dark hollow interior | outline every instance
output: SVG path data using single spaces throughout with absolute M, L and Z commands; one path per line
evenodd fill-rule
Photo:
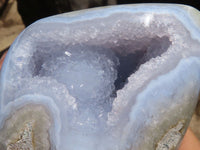
M 109 50 L 112 50 L 119 61 L 119 64 L 117 68 L 117 78 L 115 81 L 115 89 L 114 94 L 118 90 L 124 87 L 124 86 L 127 82 L 128 77 L 139 69 L 140 65 L 143 64 L 151 59 L 161 55 L 168 49 L 171 44 L 170 38 L 166 36 L 160 37 L 156 36 L 151 38 L 147 37 L 141 38 L 142 39 L 132 40 L 126 41 L 122 39 L 118 40 L 119 45 L 115 46 L 115 45 Z M 33 55 L 31 60 L 30 61 L 30 66 L 32 73 L 33 76 L 39 76 L 40 71 L 45 60 L 54 58 L 63 55 L 63 48 L 66 47 L 65 45 L 61 46 L 51 42 L 52 43 L 39 44 L 41 45 L 45 45 L 42 47 L 38 47 L 36 51 Z M 52 51 L 48 50 L 53 48 L 51 47 L 57 47 Z M 86 47 L 91 47 L 87 43 Z M 94 46 L 92 46 L 92 49 L 94 49 Z M 136 45 L 140 45 L 141 46 L 136 46 Z M 101 45 L 98 47 L 102 47 Z M 105 47 L 107 45 L 102 46 Z
M 139 47 L 142 47 L 138 49 L 137 48 L 135 49 L 134 45 L 138 45 L 136 41 L 130 42 L 134 46 L 128 46 L 129 48 L 129 52 L 125 53 L 122 51 L 127 48 L 125 47 L 123 47 L 123 43 L 120 47 L 120 52 L 116 51 L 116 56 L 118 57 L 120 64 L 117 69 L 118 73 L 117 79 L 115 82 L 115 86 L 116 90 L 118 90 L 124 87 L 124 86 L 127 82 L 127 79 L 129 76 L 137 71 L 141 64 L 143 64 L 148 61 L 152 58 L 154 58 L 158 56 L 160 56 L 168 49 L 171 44 L 169 37 L 165 36 L 161 37 L 155 37 L 150 39 L 146 38 L 144 38 L 138 41 L 138 42 L 143 45 Z

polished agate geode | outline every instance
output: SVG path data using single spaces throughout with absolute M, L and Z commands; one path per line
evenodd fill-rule
M 177 149 L 190 121 L 198 99 L 200 87 L 200 16 L 198 11 L 188 6 L 180 5 L 173 5 L 150 4 L 146 5 L 132 5 L 105 7 L 75 12 L 54 16 L 40 20 L 31 25 L 23 31 L 10 48 L 1 72 L 0 83 L 0 150 L 8 150 L 26 149 L 33 150 L 78 150 L 164 150 Z

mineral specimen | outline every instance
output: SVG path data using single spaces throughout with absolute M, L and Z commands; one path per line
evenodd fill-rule
M 177 149 L 186 130 L 199 97 L 200 85 L 200 29 L 199 12 L 193 8 L 184 5 L 156 4 L 149 4 L 145 5 L 132 5 L 105 7 L 81 11 L 49 17 L 38 21 L 26 28 L 15 41 L 9 51 L 1 71 L 0 84 L 0 150 L 15 150 L 19 149 L 42 150 L 153 150 L 164 150 Z

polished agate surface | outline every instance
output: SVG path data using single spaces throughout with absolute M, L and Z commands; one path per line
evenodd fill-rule
M 200 23 L 198 11 L 188 6 L 164 4 L 145 4 L 140 5 L 131 5 L 104 7 L 58 15 L 40 20 L 26 28 L 18 37 L 10 48 L 2 69 L 0 79 L 0 144 L 1 150 L 15 150 L 19 149 L 28 150 L 164 150 L 177 149 L 190 121 L 198 99 L 200 87 Z

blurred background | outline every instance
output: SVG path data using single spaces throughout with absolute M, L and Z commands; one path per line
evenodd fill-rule
M 14 40 L 24 28 L 32 23 L 37 20 L 46 17 L 57 14 L 78 10 L 95 7 L 111 5 L 125 4 L 144 3 L 176 3 L 189 5 L 194 7 L 200 11 L 200 0 L 178 0 L 180 1 L 172 0 L 0 0 L 0 58 L 4 52 L 8 50 L 9 46 L 11 45 Z M 198 108 L 194 114 L 191 122 L 190 127 L 199 139 L 200 141 L 200 102 Z

